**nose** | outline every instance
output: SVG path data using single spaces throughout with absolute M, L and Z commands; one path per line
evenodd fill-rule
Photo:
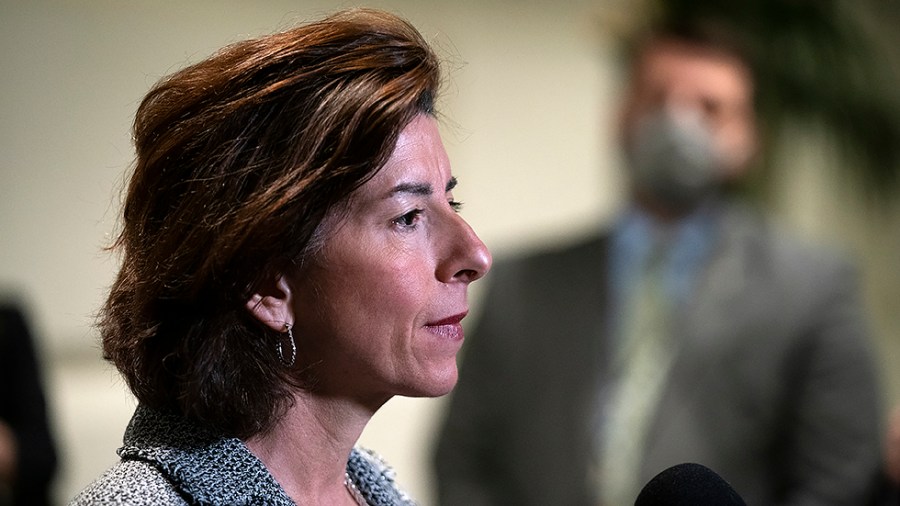
M 460 215 L 454 215 L 451 219 L 452 232 L 445 235 L 441 248 L 444 252 L 438 265 L 436 274 L 439 280 L 446 283 L 457 282 L 470 283 L 483 277 L 490 269 L 492 262 L 492 257 L 488 249 L 467 222 Z
M 715 121 L 719 113 L 720 107 L 719 103 L 712 98 L 699 94 L 675 89 L 669 91 L 662 99 L 662 108 L 670 118 L 680 121 L 696 122 L 699 121 L 706 124 L 710 124 Z

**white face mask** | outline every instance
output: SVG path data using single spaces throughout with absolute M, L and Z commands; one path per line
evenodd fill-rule
M 720 160 L 717 154 L 712 133 L 700 114 L 687 110 L 675 114 L 661 110 L 638 119 L 627 154 L 635 184 L 665 204 L 680 208 L 691 207 L 713 191 L 719 179 L 718 167 Z

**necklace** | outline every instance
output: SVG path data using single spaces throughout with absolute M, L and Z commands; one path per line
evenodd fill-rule
M 368 503 L 353 481 L 351 479 L 348 473 L 345 472 L 344 484 L 348 492 L 355 501 L 357 505 L 362 506 L 368 506 Z

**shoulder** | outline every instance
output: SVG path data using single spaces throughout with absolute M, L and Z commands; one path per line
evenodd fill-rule
M 603 276 L 609 244 L 608 235 L 593 235 L 570 242 L 523 251 L 498 254 L 491 270 L 485 278 L 484 282 L 489 292 L 497 294 L 497 292 L 519 294 L 537 290 L 542 291 L 551 290 L 582 280 L 595 281 Z
M 849 252 L 835 244 L 806 237 L 787 226 L 761 214 L 746 206 L 733 206 L 726 215 L 723 229 L 728 239 L 743 245 L 744 251 L 751 265 L 761 273 L 771 270 L 773 274 L 787 281 L 799 278 L 814 278 L 820 281 L 827 281 L 834 275 L 851 276 L 855 271 L 855 265 Z
M 579 238 L 568 242 L 540 247 L 519 252 L 499 255 L 496 267 L 506 270 L 511 269 L 529 268 L 539 266 L 563 266 L 594 259 L 599 255 L 605 255 L 608 244 L 608 234 L 598 234 Z
M 165 505 L 178 506 L 187 504 L 167 479 L 152 465 L 146 462 L 134 460 L 123 460 L 108 470 L 73 499 L 68 505 L 73 506 L 125 504 L 138 506 L 147 505 Z

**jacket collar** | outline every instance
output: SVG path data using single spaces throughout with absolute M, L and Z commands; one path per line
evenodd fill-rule
M 124 446 L 117 451 L 122 460 L 141 460 L 151 463 L 191 504 L 204 505 L 216 504 L 290 506 L 295 504 L 259 459 L 253 455 L 240 439 L 221 436 L 176 415 L 162 413 L 139 405 L 124 435 Z M 396 488 L 392 470 L 373 453 L 354 448 L 348 461 L 347 473 L 371 506 L 413 505 L 412 501 Z

